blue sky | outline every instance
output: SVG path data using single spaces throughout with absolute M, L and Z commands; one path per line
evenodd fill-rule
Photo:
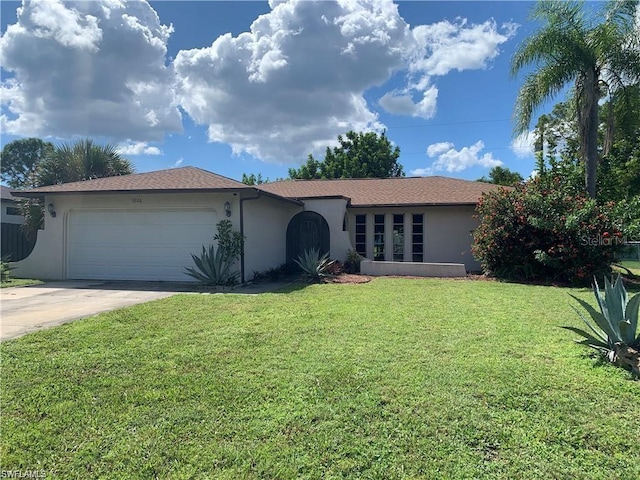
M 441 175 L 474 180 L 487 173 L 493 165 L 503 165 L 527 177 L 535 167 L 527 138 L 514 145 L 512 116 L 513 106 L 522 77 L 510 78 L 509 61 L 518 43 L 536 28 L 527 19 L 532 2 L 341 1 L 333 2 L 264 1 L 260 2 L 173 1 L 131 2 L 62 2 L 49 0 L 37 4 L 3 1 L 0 49 L 2 72 L 2 145 L 24 136 L 36 136 L 58 143 L 88 136 L 117 145 L 140 172 L 191 165 L 237 179 L 245 173 L 260 173 L 266 178 L 286 177 L 288 168 L 299 166 L 310 152 L 321 158 L 326 146 L 347 130 L 386 130 L 388 138 L 402 149 L 400 159 L 407 175 Z

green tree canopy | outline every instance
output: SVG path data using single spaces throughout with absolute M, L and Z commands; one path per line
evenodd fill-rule
M 614 96 L 600 105 L 600 117 L 604 119 L 598 127 L 599 149 L 599 165 L 597 173 L 597 198 L 600 202 L 628 200 L 640 194 L 640 86 L 630 86 L 629 92 L 636 90 L 636 96 Z M 580 150 L 576 113 L 569 102 L 563 102 L 554 106 L 550 114 L 541 115 L 534 131 L 537 160 L 537 170 L 540 175 L 552 177 L 559 176 L 563 178 L 563 185 L 570 185 L 578 186 L 584 176 L 584 164 L 579 160 Z M 612 111 L 617 113 L 609 120 Z
M 583 9 L 583 2 L 554 0 L 550 1 L 538 1 L 532 12 L 532 19 L 542 23 L 541 28 L 522 42 L 513 56 L 511 70 L 513 75 L 532 65 L 535 70 L 527 76 L 519 92 L 515 107 L 516 128 L 515 133 L 520 134 L 528 130 L 534 112 L 537 108 L 572 84 L 574 88 L 573 101 L 576 114 L 581 157 L 584 161 L 586 190 L 593 199 L 596 195 L 596 177 L 598 158 L 598 136 L 599 114 L 598 102 L 602 96 L 625 96 L 629 94 L 628 87 L 640 82 L 640 38 L 635 21 L 637 0 L 607 2 L 603 10 L 589 15 Z
M 339 146 L 332 148 L 327 147 L 324 161 L 318 161 L 310 154 L 307 162 L 298 169 L 289 169 L 288 174 L 290 179 L 324 179 L 347 178 L 374 178 L 403 177 L 404 173 L 402 165 L 398 163 L 400 152 L 399 146 L 394 147 L 384 133 L 379 135 L 374 132 L 359 132 L 349 131 L 343 136 L 338 136 Z
M 269 179 L 264 180 L 261 174 L 259 173 L 256 175 L 252 173 L 252 174 L 248 175 L 245 173 L 243 173 L 241 182 L 244 184 L 252 186 L 258 185 L 269 182 Z
M 35 172 L 38 165 L 46 158 L 52 156 L 54 149 L 54 145 L 49 142 L 45 142 L 38 138 L 27 138 L 16 140 L 5 145 L 0 154 L 0 172 L 2 180 L 6 182 L 10 187 L 17 188 L 29 188 L 37 186 L 36 181 Z
M 96 144 L 90 139 L 85 139 L 74 143 L 53 147 L 53 151 L 38 158 L 31 168 L 32 172 L 29 176 L 29 184 L 21 186 L 36 187 L 113 176 L 130 174 L 134 171 L 133 166 L 129 160 L 121 157 L 113 146 Z M 21 209 L 24 216 L 23 229 L 28 238 L 32 238 L 38 229 L 42 228 L 44 219 L 42 202 L 38 199 L 28 199 L 21 202 Z
M 44 159 L 39 163 L 36 174 L 36 179 L 38 186 L 42 186 L 114 176 L 130 174 L 134 171 L 132 163 L 128 160 L 122 157 L 112 145 L 102 145 L 95 143 L 90 139 L 84 139 L 71 144 L 63 144 L 56 147 L 52 155 Z
M 507 186 L 511 186 L 515 185 L 524 181 L 523 177 L 518 172 L 514 172 L 505 167 L 497 166 L 491 169 L 487 178 L 483 176 L 478 181 L 500 185 Z

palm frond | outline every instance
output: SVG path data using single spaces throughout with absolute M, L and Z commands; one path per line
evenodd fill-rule
M 575 78 L 576 70 L 567 68 L 565 65 L 549 64 L 539 69 L 538 71 L 530 74 L 526 77 L 517 97 L 514 112 L 514 117 L 515 121 L 514 132 L 516 136 L 528 130 L 532 117 L 537 108 L 546 101 L 553 98 L 559 93 Z

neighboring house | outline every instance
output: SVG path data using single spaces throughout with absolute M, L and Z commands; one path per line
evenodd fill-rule
M 13 197 L 11 188 L 1 185 L 0 186 L 0 203 L 1 207 L 0 214 L 0 219 L 2 224 L 23 224 L 23 218 L 19 206 L 19 198 Z
M 0 218 L 1 222 L 0 231 L 0 256 L 9 258 L 12 260 L 21 260 L 30 254 L 35 243 L 35 238 L 29 241 L 25 236 L 21 227 L 24 220 L 20 209 L 19 202 L 20 199 L 12 195 L 13 190 L 5 186 L 0 186 Z
M 243 280 L 250 280 L 254 273 L 292 261 L 306 249 L 315 247 L 342 261 L 351 249 L 375 261 L 463 263 L 467 270 L 478 270 L 479 266 L 471 254 L 471 232 L 478 223 L 472 215 L 481 193 L 499 188 L 490 184 L 439 177 L 345 180 L 284 181 L 252 186 L 194 167 L 185 167 L 166 170 L 50 186 L 20 192 L 19 196 L 44 198 L 45 207 L 45 229 L 39 233 L 36 247 L 28 258 L 16 264 L 16 275 L 53 279 L 120 279 L 189 281 L 183 269 L 192 265 L 191 253 L 199 253 L 202 245 L 211 243 L 219 220 L 228 218 L 246 238 L 244 253 L 239 265 Z

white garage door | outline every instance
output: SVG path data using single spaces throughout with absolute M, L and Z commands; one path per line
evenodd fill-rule
M 67 277 L 72 279 L 152 280 L 173 281 L 193 281 L 184 271 L 185 267 L 194 265 L 190 253 L 199 253 L 203 244 L 210 244 L 215 233 L 216 213 L 212 210 L 145 210 L 141 211 L 107 210 L 71 211 L 69 219 L 67 250 L 68 266 Z

